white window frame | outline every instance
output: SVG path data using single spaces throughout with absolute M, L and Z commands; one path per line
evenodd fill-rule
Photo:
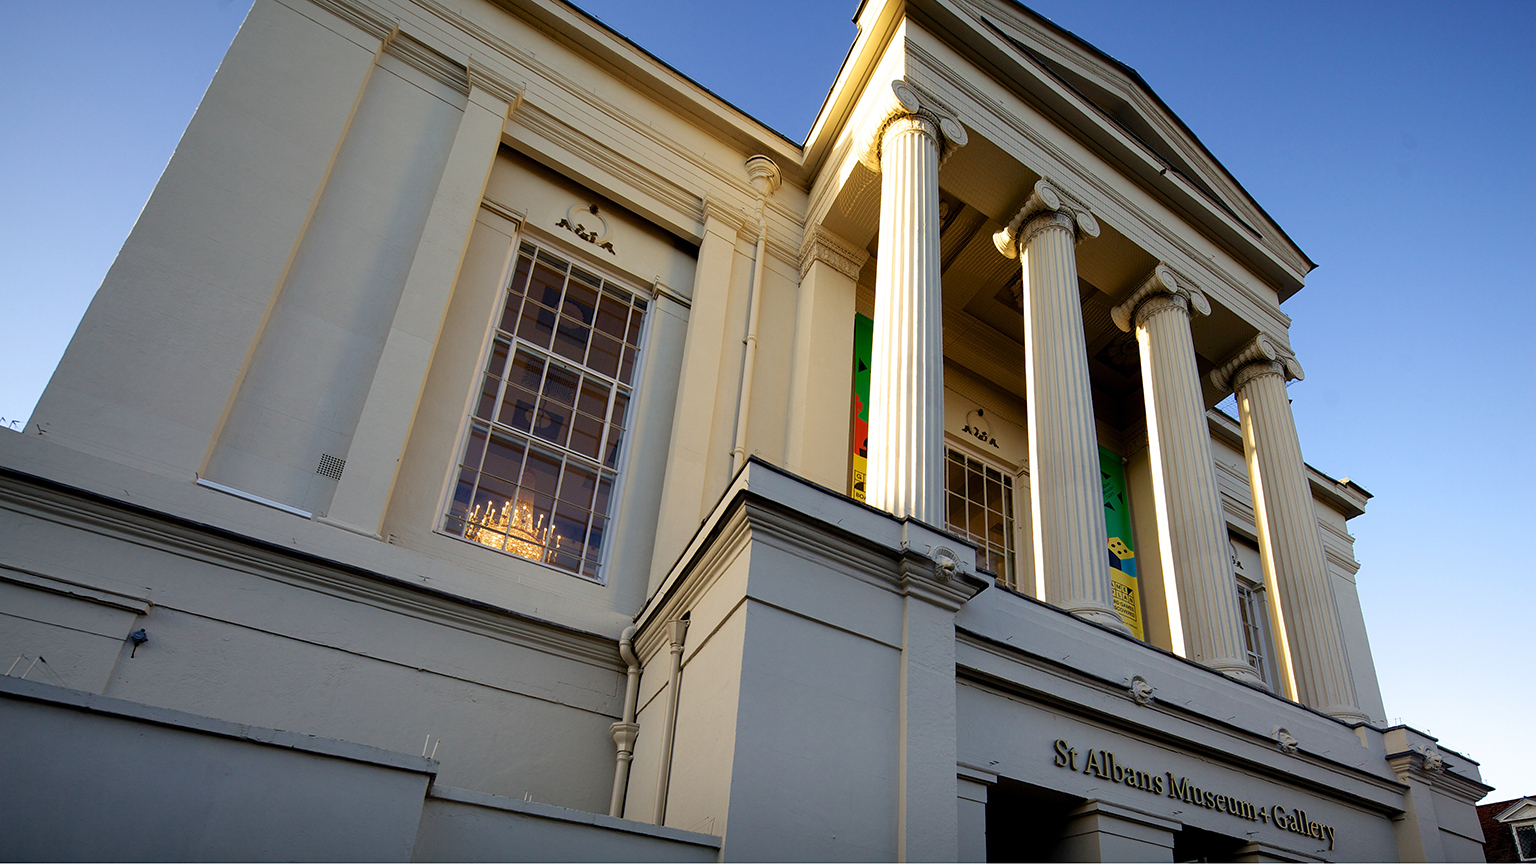
M 639 410 L 641 385 L 656 302 L 653 292 L 637 288 L 634 280 L 594 263 L 559 240 L 524 230 L 522 225 L 513 237 L 500 281 L 487 316 L 487 329 L 464 406 L 432 532 L 496 555 L 505 556 L 567 576 L 605 586 L 612 557 L 628 465 Z M 501 333 L 499 325 L 525 243 L 594 275 L 637 298 L 645 308 L 629 382 L 625 384 L 614 378 L 598 460 L 525 431 L 482 419 L 476 413 L 489 362 Z M 591 461 L 601 476 L 610 473 L 612 483 L 596 576 L 486 545 L 449 529 L 447 523 L 461 474 L 460 460 L 472 430 L 477 424 L 508 431 L 530 445 L 559 452 L 561 456 Z M 629 389 L 623 439 L 613 468 L 604 467 L 600 456 L 610 430 L 613 402 L 621 387 Z M 590 368 L 553 351 L 527 342 L 514 333 L 509 343 L 508 370 L 520 344 L 549 363 L 585 372 Z M 500 395 L 507 383 L 501 380 L 495 414 L 499 416 Z
M 1021 503 L 1027 506 L 1027 500 L 1020 497 L 1021 483 L 1027 485 L 1028 475 L 1015 471 L 989 454 L 981 452 L 962 439 L 947 435 L 945 442 L 945 530 L 958 534 L 973 543 L 979 543 L 966 531 L 958 531 L 949 527 L 949 453 L 953 451 L 999 473 L 1006 483 L 1011 511 L 1004 514 L 1011 524 L 1005 524 L 1007 543 L 1005 554 L 1005 572 L 997 574 L 998 583 L 1012 590 L 1028 593 L 1023 584 L 1025 575 L 1021 550 L 1021 522 L 1019 515 Z M 980 541 L 990 548 L 990 542 Z M 1008 572 L 1011 568 L 1011 580 Z
M 1244 573 L 1235 548 L 1238 539 L 1229 535 L 1231 567 L 1240 607 L 1240 618 L 1250 618 L 1244 623 L 1245 659 L 1252 663 L 1247 651 L 1247 631 L 1250 627 L 1258 635 L 1260 664 L 1255 664 L 1255 670 L 1263 682 L 1273 688 L 1279 688 L 1278 668 L 1268 606 L 1270 601 L 1261 574 L 1253 574 L 1259 578 Z M 1251 598 L 1251 603 L 1245 604 L 1244 592 Z
M 1512 839 L 1514 843 L 1514 851 L 1520 861 L 1536 861 L 1536 854 L 1527 857 L 1522 850 L 1519 835 L 1521 829 L 1530 830 L 1533 835 L 1532 849 L 1536 849 L 1536 823 L 1526 821 L 1521 823 L 1511 823 Z

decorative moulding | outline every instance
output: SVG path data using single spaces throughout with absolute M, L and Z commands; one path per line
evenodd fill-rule
M 382 41 L 391 39 L 399 29 L 398 21 L 390 18 L 367 5 L 353 0 L 311 0 L 314 4 Z
M 1414 748 L 1414 752 L 1418 753 L 1422 761 L 1422 770 L 1431 773 L 1440 773 L 1446 771 L 1446 765 L 1443 755 L 1434 744 L 1426 744 Z
M 515 83 L 486 66 L 472 56 L 467 63 L 467 78 L 471 88 L 479 88 L 508 104 L 507 115 L 512 114 L 521 102 L 525 88 L 523 84 Z
M 732 232 L 739 233 L 746 224 L 746 217 L 739 209 L 731 207 L 720 199 L 711 195 L 705 195 L 701 205 L 702 216 L 701 221 L 706 222 L 711 219 L 715 219 L 729 228 Z
M 485 209 L 520 226 L 526 221 L 526 214 L 507 206 L 488 197 L 482 199 L 481 206 Z
M 799 254 L 799 273 L 802 280 L 815 262 L 819 261 L 851 279 L 857 281 L 864 265 L 868 259 L 868 253 L 856 247 L 842 238 L 820 226 L 813 226 L 805 235 Z
M 524 101 L 513 116 L 513 121 L 578 158 L 630 185 L 637 191 L 653 198 L 660 204 L 671 207 L 686 220 L 701 220 L 702 200 L 687 189 L 614 149 L 607 142 L 599 140 L 542 109 L 536 104 Z
M 469 82 L 467 68 L 423 42 L 404 32 L 397 32 L 385 47 L 385 52 L 424 74 L 464 95 L 469 94 Z

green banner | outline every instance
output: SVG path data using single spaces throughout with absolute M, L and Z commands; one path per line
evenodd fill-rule
M 873 332 L 873 319 L 856 313 L 854 324 L 854 343 L 851 442 L 852 457 L 850 461 L 851 472 L 850 483 L 851 496 L 860 501 L 866 501 L 865 487 L 867 468 L 868 415 L 871 383 L 871 367 Z
M 1144 639 L 1134 547 L 1126 480 L 1120 456 L 1101 445 L 1099 451 L 1106 530 L 1108 539 L 1108 557 L 1112 575 L 1115 611 L 1138 639 Z

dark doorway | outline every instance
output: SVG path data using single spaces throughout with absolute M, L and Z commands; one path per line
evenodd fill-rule
M 1058 860 L 1056 849 L 1060 843 L 1066 822 L 1066 814 L 1083 803 L 1084 799 L 1000 777 L 997 784 L 989 788 L 986 808 L 987 858 L 989 862 L 1044 861 Z
M 1238 851 L 1247 844 L 1248 840 L 1231 837 L 1187 826 L 1174 833 L 1173 861 L 1178 862 L 1229 862 L 1237 860 Z

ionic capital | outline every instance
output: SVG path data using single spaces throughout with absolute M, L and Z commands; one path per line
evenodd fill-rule
M 915 87 L 902 78 L 891 81 L 889 92 L 883 95 L 879 104 L 873 109 L 868 129 L 858 149 L 860 162 L 876 174 L 881 171 L 880 159 L 885 137 L 893 125 L 901 121 L 930 136 L 938 149 L 941 164 L 968 141 L 968 134 L 960 122 L 936 104 L 927 105 Z
M 820 226 L 815 226 L 806 233 L 800 249 L 800 276 L 802 281 L 813 264 L 819 261 L 857 282 L 861 271 L 868 258 L 868 253 Z
M 1229 359 L 1210 373 L 1209 379 L 1218 390 L 1226 392 L 1247 381 L 1251 374 L 1242 381 L 1238 380 L 1240 372 L 1250 365 L 1259 366 L 1254 372 L 1262 375 L 1272 371 L 1289 379 L 1304 380 L 1304 372 L 1292 351 L 1275 343 L 1268 335 L 1260 333 Z
M 1209 301 L 1202 292 L 1186 279 L 1181 279 L 1165 264 L 1159 263 L 1139 287 L 1124 301 L 1111 310 L 1111 319 L 1122 332 L 1130 332 L 1141 320 L 1142 311 L 1149 311 L 1145 302 L 1160 295 L 1171 295 L 1182 298 L 1187 302 L 1189 311 L 1205 316 L 1210 313 Z
M 1018 258 L 1020 249 L 1037 233 L 1047 227 L 1060 226 L 1072 232 L 1078 241 L 1086 237 L 1097 237 L 1101 230 L 1095 218 L 1087 208 L 1072 202 L 1044 177 L 1036 182 L 1028 199 L 1005 227 L 994 234 L 994 244 L 1003 255 L 1009 258 Z

